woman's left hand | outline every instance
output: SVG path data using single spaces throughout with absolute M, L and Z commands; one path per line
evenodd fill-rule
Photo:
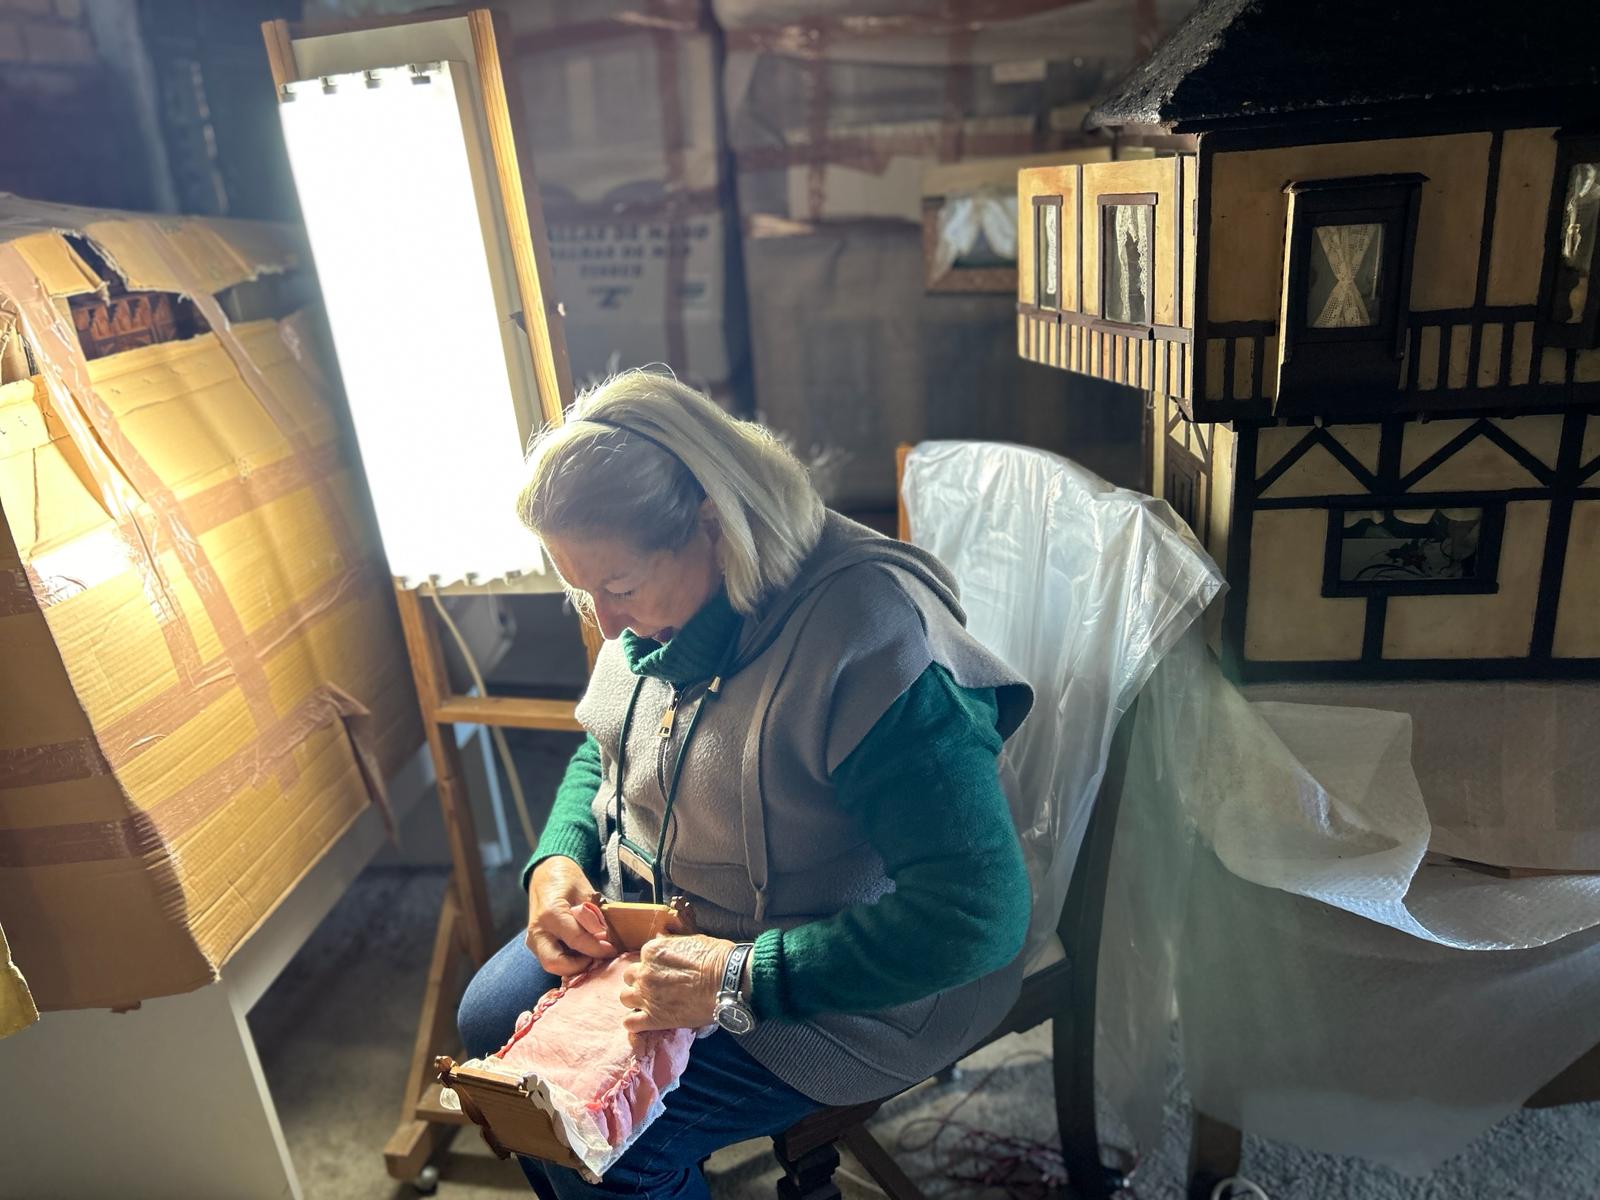
M 640 961 L 626 968 L 620 1000 L 629 1011 L 622 1021 L 637 1045 L 639 1034 L 652 1030 L 687 1028 L 696 1029 L 712 1023 L 722 974 L 735 943 L 702 935 L 667 935 L 657 936 L 642 947 Z

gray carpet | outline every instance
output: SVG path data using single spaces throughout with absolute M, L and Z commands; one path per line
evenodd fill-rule
M 381 1151 L 396 1124 L 445 871 L 442 866 L 377 864 L 364 873 L 249 1017 L 258 1048 L 308 1200 L 398 1200 L 416 1193 L 386 1176 Z M 1243 1171 L 1275 1200 L 1591 1200 L 1600 1199 L 1600 1104 L 1517 1114 L 1426 1180 L 1409 1179 L 1360 1162 L 1247 1139 Z M 957 1118 L 973 1127 L 1046 1142 L 1054 1138 L 1045 1029 L 998 1043 L 966 1062 L 956 1080 L 925 1086 L 886 1105 L 872 1128 L 885 1146 L 907 1145 L 899 1160 L 929 1196 L 998 1200 L 1008 1192 L 950 1178 L 975 1171 L 952 1131 L 927 1146 L 934 1119 L 961 1105 Z M 495 1159 L 470 1129 L 462 1133 L 441 1169 L 440 1197 L 447 1200 L 526 1194 L 517 1168 Z M 1136 1196 L 1144 1200 L 1177 1200 L 1182 1196 L 1189 1113 L 1180 1082 L 1173 1080 L 1163 1141 L 1135 1171 Z M 777 1173 L 766 1142 L 731 1148 L 711 1160 L 711 1192 L 718 1199 L 773 1196 Z M 517 745 L 531 795 L 546 795 L 569 741 L 546 742 L 530 734 Z M 523 923 L 525 904 L 513 868 L 490 874 L 497 919 L 508 935 Z M 881 1195 L 848 1157 L 838 1179 L 850 1200 Z M 426 814 L 421 812 L 405 833 L 410 840 L 431 838 Z

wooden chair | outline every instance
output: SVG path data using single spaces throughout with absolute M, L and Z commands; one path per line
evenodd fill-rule
M 1096 1119 L 1094 1069 L 1097 968 L 1106 883 L 1137 705 L 1131 706 L 1120 721 L 1110 749 L 1106 770 L 1056 929 L 1063 957 L 1049 956 L 1025 977 L 1019 998 L 1003 1022 L 975 1050 L 1006 1036 L 1051 1021 L 1055 1107 L 1071 1195 L 1080 1200 L 1103 1200 L 1126 1185 L 1122 1173 L 1101 1163 Z M 780 1200 L 835 1200 L 842 1195 L 831 1177 L 840 1160 L 837 1145 L 845 1144 L 892 1200 L 922 1200 L 923 1194 L 864 1125 L 889 1098 L 855 1107 L 823 1109 L 773 1139 L 775 1156 L 786 1172 L 777 1189 Z
M 1126 1186 L 1123 1174 L 1101 1162 L 1096 1120 L 1094 1070 L 1097 970 L 1107 876 L 1137 706 L 1135 701 L 1120 720 L 1110 746 L 1106 768 L 1056 927 L 1056 942 L 1027 972 L 1017 1001 L 1003 1022 L 975 1050 L 1007 1035 L 1031 1029 L 1047 1020 L 1051 1022 L 1055 1105 L 1070 1193 L 1080 1200 L 1101 1200 Z M 893 1200 L 922 1200 L 923 1194 L 865 1125 L 888 1098 L 854 1107 L 823 1109 L 773 1139 L 775 1155 L 786 1173 L 777 1186 L 780 1200 L 834 1200 L 841 1195 L 832 1177 L 840 1161 L 837 1145 L 845 1145 Z M 897 453 L 897 496 L 911 447 L 902 444 Z M 909 541 L 908 515 L 902 498 L 899 507 L 899 537 Z

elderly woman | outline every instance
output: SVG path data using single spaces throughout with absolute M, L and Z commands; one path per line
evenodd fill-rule
M 618 1019 L 630 1031 L 721 1026 L 696 1044 L 666 1110 L 595 1187 L 565 1168 L 524 1161 L 536 1193 L 548 1199 L 601 1196 L 706 1197 L 699 1162 L 724 1145 L 781 1131 L 817 1107 L 865 1102 L 897 1092 L 949 1064 L 997 1024 L 1017 996 L 1030 887 L 996 759 L 1032 702 L 1026 685 L 967 633 L 951 576 L 934 557 L 826 511 L 800 464 L 763 428 L 736 420 L 673 378 L 634 372 L 616 378 L 580 398 L 565 422 L 535 439 L 519 510 L 569 589 L 607 638 L 576 714 L 589 734 L 570 762 L 526 874 L 529 922 L 473 979 L 458 1014 L 464 1046 L 475 1056 L 494 1051 L 541 993 L 615 952 L 573 915 L 598 892 L 612 898 L 690 901 L 699 933 L 652 940 L 627 975 Z

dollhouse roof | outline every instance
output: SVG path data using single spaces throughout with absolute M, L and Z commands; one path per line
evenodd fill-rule
M 1178 131 L 1353 116 L 1399 108 L 1502 106 L 1516 99 L 1584 102 L 1592 112 L 1600 92 L 1600 4 L 1592 0 L 1202 0 L 1191 16 L 1088 117 L 1090 126 L 1160 126 Z

